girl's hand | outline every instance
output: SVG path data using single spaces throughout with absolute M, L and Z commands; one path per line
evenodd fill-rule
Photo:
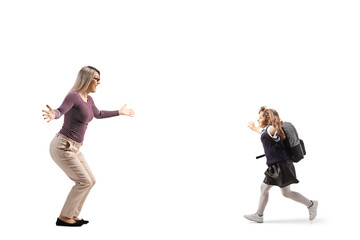
M 49 122 L 54 119 L 55 119 L 55 113 L 53 109 L 48 105 L 45 105 L 48 107 L 49 111 L 43 110 L 41 111 L 47 113 L 42 115 L 46 117 L 44 118 L 45 120 L 50 119 L 46 122 Z
M 249 128 L 254 131 L 260 133 L 260 127 L 258 126 L 256 127 L 254 123 L 255 122 L 250 121 L 248 125 Z
M 119 115 L 124 115 L 128 116 L 133 117 L 133 116 L 135 113 L 132 109 L 128 109 L 126 108 L 127 104 L 124 104 L 120 110 L 119 111 Z

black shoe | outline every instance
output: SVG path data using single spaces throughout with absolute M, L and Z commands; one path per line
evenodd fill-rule
M 83 225 L 83 223 L 77 221 L 74 223 L 68 223 L 58 218 L 56 224 L 58 226 L 74 227 L 79 227 Z
M 75 220 L 75 221 L 83 224 L 87 224 L 90 222 L 87 220 L 82 219 L 80 220 Z

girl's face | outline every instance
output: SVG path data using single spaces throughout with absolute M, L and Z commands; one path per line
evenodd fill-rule
M 96 91 L 97 86 L 100 84 L 100 77 L 98 73 L 95 73 L 95 74 L 89 86 L 88 91 L 90 93 L 95 93 Z
M 267 126 L 266 124 L 266 120 L 264 116 L 264 112 L 261 112 L 259 115 L 259 117 L 258 122 L 260 127 L 263 128 Z

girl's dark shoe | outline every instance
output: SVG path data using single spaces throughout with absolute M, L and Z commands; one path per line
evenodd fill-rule
M 90 222 L 87 220 L 82 219 L 80 220 L 75 220 L 75 221 L 83 224 L 87 224 Z
M 56 224 L 58 226 L 74 227 L 79 227 L 83 225 L 83 223 L 77 221 L 74 223 L 68 223 L 58 218 Z

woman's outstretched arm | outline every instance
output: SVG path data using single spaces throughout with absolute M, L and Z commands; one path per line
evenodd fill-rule
M 111 111 L 99 110 L 96 106 L 94 102 L 92 102 L 92 110 L 95 118 L 99 119 L 112 117 L 120 115 L 124 115 L 132 117 L 135 113 L 132 109 L 128 109 L 126 108 L 127 104 L 123 105 L 123 107 L 119 110 Z
M 45 106 L 48 107 L 49 110 L 48 111 L 44 110 L 41 111 L 45 113 L 46 114 L 43 114 L 45 120 L 49 120 L 46 122 L 49 122 L 54 119 L 55 119 L 55 113 L 53 109 L 48 105 Z
M 47 118 L 49 123 L 51 120 L 60 118 L 63 114 L 67 113 L 73 106 L 75 101 L 76 101 L 77 97 L 76 94 L 78 94 L 74 92 L 68 94 L 59 108 L 54 110 L 48 105 L 45 105 L 48 107 L 49 111 L 43 110 L 42 111 L 46 113 L 42 115 L 46 117 L 43 119 L 47 120 Z

